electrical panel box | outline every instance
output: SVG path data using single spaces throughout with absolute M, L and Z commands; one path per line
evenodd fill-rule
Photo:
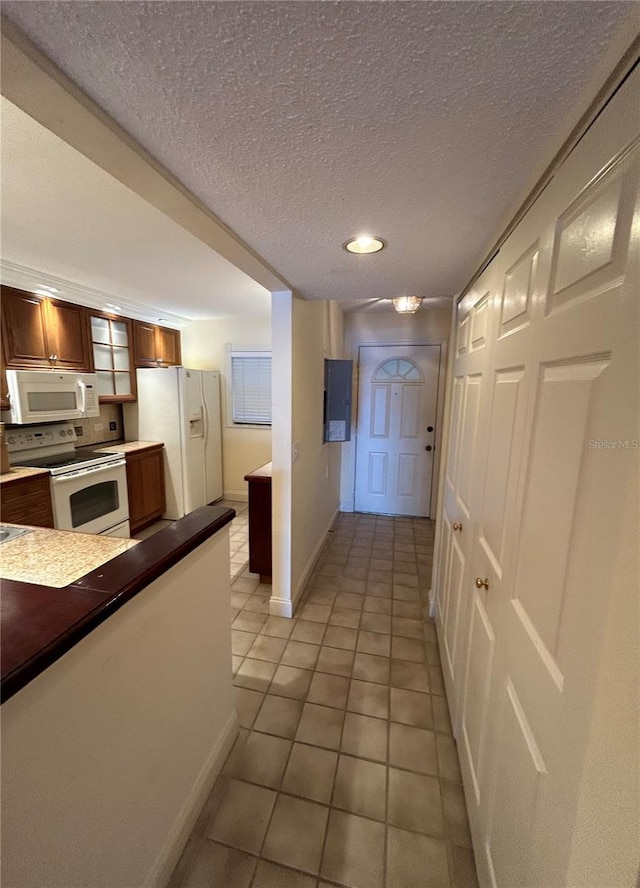
M 353 372 L 351 360 L 325 360 L 324 420 L 324 442 L 344 442 L 350 440 L 351 434 L 352 378 Z

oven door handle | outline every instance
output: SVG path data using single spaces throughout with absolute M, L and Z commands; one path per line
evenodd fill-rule
M 102 465 L 80 469 L 59 475 L 52 475 L 51 478 L 54 485 L 60 484 L 80 478 L 85 478 L 91 475 L 95 475 L 112 470 L 126 465 L 126 459 L 114 461 Z

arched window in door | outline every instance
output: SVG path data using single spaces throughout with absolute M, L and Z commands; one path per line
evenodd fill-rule
M 420 369 L 414 362 L 409 359 L 401 357 L 395 358 L 395 357 L 385 361 L 375 369 L 371 382 L 380 383 L 415 382 L 420 383 L 424 381 L 423 375 Z

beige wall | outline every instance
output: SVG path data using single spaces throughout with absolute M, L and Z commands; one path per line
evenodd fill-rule
M 273 517 L 274 584 L 271 605 L 272 612 L 289 616 L 325 540 L 327 532 L 339 507 L 339 487 L 342 444 L 323 444 L 322 438 L 324 369 L 324 358 L 342 358 L 343 326 L 342 311 L 337 303 L 293 299 L 289 293 L 274 294 L 273 311 L 273 353 L 279 357 L 274 366 Z M 293 464 L 292 451 L 295 442 L 299 447 L 300 459 Z
M 354 504 L 357 402 L 357 372 L 358 350 L 361 345 L 388 344 L 438 344 L 442 346 L 440 379 L 437 414 L 439 418 L 436 425 L 434 479 L 438 478 L 443 422 L 447 352 L 451 323 L 451 309 L 427 309 L 423 307 L 413 316 L 400 315 L 391 308 L 387 311 L 368 312 L 364 311 L 348 313 L 345 317 L 345 358 L 351 358 L 354 362 L 352 430 L 352 441 L 343 445 L 340 496 L 340 507 L 342 511 L 353 511 Z M 436 485 L 434 482 L 430 516 L 435 518 L 437 504 Z
M 165 573 L 2 706 L 2 885 L 6 888 L 69 888 L 82 885 L 103 888 L 165 884 L 237 733 L 231 678 L 228 531 L 226 527 Z
M 227 394 L 228 372 L 226 345 L 243 346 L 261 346 L 271 349 L 271 317 L 196 321 L 182 332 L 182 356 L 184 365 L 196 369 L 215 369 L 221 371 L 222 447 L 223 471 L 223 485 L 225 499 L 247 499 L 247 485 L 243 478 L 247 473 L 269 461 L 271 457 L 271 429 L 235 427 L 227 422 Z
M 292 432 L 293 442 L 299 442 L 301 457 L 293 466 L 292 505 L 292 586 L 295 600 L 318 553 L 318 546 L 323 544 L 327 532 L 339 507 L 339 486 L 342 443 L 323 443 L 324 358 L 342 357 L 341 311 L 336 312 L 329 302 L 307 302 L 293 300 L 293 401 Z

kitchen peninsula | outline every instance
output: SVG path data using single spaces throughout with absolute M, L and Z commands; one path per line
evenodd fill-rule
M 231 685 L 228 525 L 236 513 L 223 507 L 209 506 L 198 509 L 142 542 L 98 537 L 100 562 L 87 571 L 86 535 L 38 529 L 1 545 L 10 574 L 11 549 L 42 547 L 42 568 L 46 577 L 47 547 L 70 552 L 56 585 L 4 579 L 2 601 L 3 884 L 15 888 L 50 888 L 86 884 L 111 888 L 115 885 L 151 885 L 166 881 L 237 732 Z M 112 543 L 115 553 L 102 551 Z

